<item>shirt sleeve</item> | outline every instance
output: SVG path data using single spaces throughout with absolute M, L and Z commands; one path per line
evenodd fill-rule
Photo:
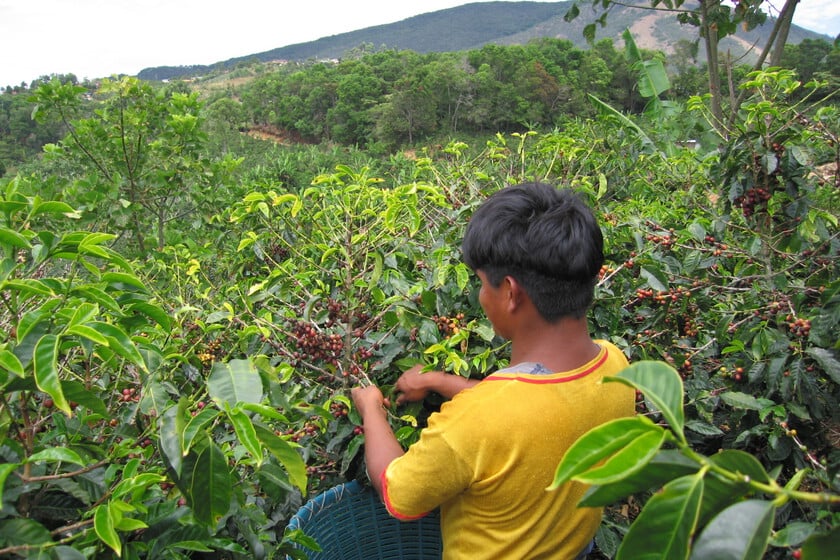
M 460 493 L 470 486 L 473 478 L 473 473 L 466 463 L 450 446 L 444 434 L 443 419 L 433 415 L 428 426 L 421 433 L 419 441 L 412 445 L 404 455 L 391 462 L 382 475 L 383 501 L 390 514 L 398 519 L 409 520 L 421 517 Z

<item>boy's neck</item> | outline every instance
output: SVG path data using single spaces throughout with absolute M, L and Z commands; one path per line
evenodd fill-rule
M 526 362 L 540 363 L 552 371 L 568 371 L 582 366 L 593 359 L 598 355 L 600 348 L 592 339 L 589 333 L 586 319 L 565 318 L 555 323 L 538 322 L 523 326 L 511 339 L 511 351 L 510 364 L 516 364 Z

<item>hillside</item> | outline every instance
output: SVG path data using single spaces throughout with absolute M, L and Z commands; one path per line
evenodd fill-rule
M 587 46 L 582 32 L 586 25 L 595 21 L 596 14 L 584 7 L 579 17 L 571 22 L 564 21 L 564 16 L 573 2 L 478 2 L 419 15 L 394 23 L 370 27 L 309 42 L 290 45 L 242 57 L 233 58 L 210 65 L 148 67 L 137 74 L 140 79 L 159 80 L 206 73 L 214 69 L 232 68 L 241 63 L 255 61 L 335 59 L 362 45 L 415 51 L 420 53 L 461 51 L 477 48 L 487 44 L 523 44 L 534 38 L 545 37 L 568 39 L 581 49 Z M 624 28 L 631 28 L 638 45 L 643 48 L 670 52 L 679 39 L 696 40 L 697 34 L 694 27 L 679 24 L 674 13 L 615 6 L 608 18 L 606 26 L 598 28 L 597 38 L 612 38 L 618 45 Z M 734 60 L 749 55 L 752 45 L 764 43 L 772 28 L 772 21 L 768 20 L 763 26 L 750 32 L 739 31 L 736 36 L 725 39 L 721 44 L 721 52 L 730 51 Z M 788 40 L 792 43 L 798 43 L 805 39 L 831 38 L 794 26 Z

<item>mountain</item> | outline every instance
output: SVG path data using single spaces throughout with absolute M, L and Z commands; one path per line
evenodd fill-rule
M 463 51 L 479 48 L 488 44 L 510 45 L 527 43 L 531 39 L 546 37 L 568 39 L 581 49 L 588 47 L 583 35 L 584 26 L 594 22 L 599 14 L 583 6 L 579 17 L 568 23 L 563 18 L 574 2 L 478 2 L 419 15 L 400 21 L 321 38 L 314 41 L 290 45 L 251 55 L 221 61 L 213 65 L 169 66 L 147 68 L 138 73 L 139 79 L 158 80 L 205 74 L 213 70 L 232 68 L 242 63 L 255 62 L 338 59 L 363 45 L 414 51 L 421 53 Z M 670 53 L 679 40 L 695 41 L 698 37 L 697 28 L 679 23 L 674 12 L 648 10 L 616 5 L 609 13 L 606 25 L 597 29 L 596 39 L 612 38 L 617 45 L 622 45 L 621 35 L 625 28 L 630 28 L 638 47 Z M 763 46 L 772 30 L 773 21 L 769 17 L 765 24 L 749 32 L 742 30 L 721 42 L 720 52 L 729 51 L 733 60 L 754 60 L 758 54 L 754 45 Z M 796 44 L 807 38 L 832 40 L 832 38 L 793 25 L 787 42 Z

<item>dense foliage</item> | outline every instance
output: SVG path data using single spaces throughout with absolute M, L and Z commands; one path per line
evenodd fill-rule
M 840 112 L 826 100 L 825 83 L 805 87 L 791 71 L 775 68 L 746 75 L 740 117 L 714 146 L 707 98 L 691 97 L 684 108 L 664 98 L 661 68 L 635 53 L 627 70 L 656 121 L 624 115 L 609 95 L 579 98 L 594 118 L 566 117 L 548 129 L 499 132 L 478 141 L 457 139 L 379 158 L 351 148 L 313 146 L 252 152 L 212 116 L 236 115 L 234 105 L 128 79 L 105 81 L 87 106 L 76 83 L 49 82 L 32 92 L 42 114 L 61 114 L 68 135 L 47 149 L 48 158 L 0 184 L 0 556 L 31 558 L 282 558 L 292 542 L 311 543 L 305 535 L 285 531 L 286 522 L 306 497 L 343 480 L 365 477 L 360 448 L 364 441 L 347 389 L 367 378 L 386 388 L 406 366 L 421 362 L 461 375 L 480 377 L 505 363 L 505 342 L 495 337 L 478 304 L 474 278 L 459 258 L 459 240 L 472 210 L 492 190 L 524 180 L 549 180 L 578 190 L 596 208 L 608 250 L 591 315 L 593 335 L 616 343 L 639 368 L 623 377 L 638 389 L 638 416 L 624 433 L 626 447 L 609 469 L 587 474 L 588 459 L 558 471 L 558 477 L 586 476 L 597 485 L 589 499 L 609 506 L 596 542 L 601 556 L 632 558 L 662 551 L 660 539 L 639 539 L 638 534 L 673 536 L 674 553 L 686 558 L 695 543 L 724 542 L 728 553 L 819 558 L 838 536 L 840 362 L 837 345 L 840 304 L 838 213 Z M 258 96 L 262 84 L 332 84 L 335 89 L 305 95 L 310 105 L 336 117 L 329 136 L 361 134 L 383 108 L 356 94 L 382 92 L 383 70 L 428 69 L 415 55 L 386 52 L 335 67 L 315 65 L 305 73 L 279 73 L 255 82 L 251 95 L 276 105 L 294 102 L 270 88 Z M 437 403 L 432 401 L 390 411 L 397 436 L 408 446 Z M 487 49 L 471 53 L 488 85 L 501 57 L 521 69 L 520 50 Z M 678 146 L 672 140 L 692 130 L 708 130 L 700 149 Z M 286 119 L 295 107 L 269 109 L 265 118 Z M 476 104 L 512 98 L 486 92 L 474 98 Z M 617 449 L 590 445 L 602 459 Z M 487 129 L 512 123 L 477 119 Z M 690 539 L 704 531 L 727 538 Z M 223 155 L 208 156 L 208 149 L 224 145 Z M 299 125 L 316 125 L 302 112 Z

